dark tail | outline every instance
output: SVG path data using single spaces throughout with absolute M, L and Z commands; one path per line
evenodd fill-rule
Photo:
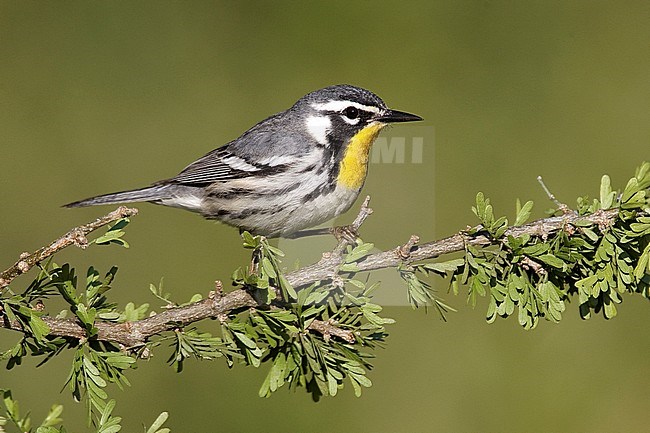
M 63 206 L 68 208 L 92 206 L 97 205 L 135 202 L 156 201 L 171 197 L 168 190 L 171 185 L 154 185 L 154 186 L 133 190 L 107 194 L 93 197 L 63 205 Z

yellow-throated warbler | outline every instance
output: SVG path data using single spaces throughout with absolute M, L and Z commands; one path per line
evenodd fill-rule
M 335 85 L 312 92 L 302 97 L 289 109 L 274 115 L 255 125 L 238 138 L 211 152 L 189 165 L 175 177 L 157 182 L 145 188 L 97 196 L 65 205 L 71 207 L 133 202 L 147 202 L 186 209 L 256 234 L 270 236 L 289 235 L 303 229 L 320 224 L 348 210 L 356 199 L 365 181 L 370 148 L 381 129 L 390 123 L 422 120 L 419 116 L 389 109 L 379 97 L 370 91 L 350 85 Z

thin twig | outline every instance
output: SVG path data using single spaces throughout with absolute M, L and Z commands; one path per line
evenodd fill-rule
M 544 182 L 541 176 L 537 176 L 537 181 L 538 181 L 550 200 L 556 205 L 558 209 L 562 211 L 565 214 L 573 212 L 567 205 L 559 201 L 555 196 L 549 189 Z
M 409 263 L 436 258 L 442 255 L 463 251 L 466 245 L 481 246 L 489 245 L 494 242 L 478 231 L 474 234 L 460 233 L 443 239 L 413 246 L 408 259 L 404 260 L 400 254 L 401 247 L 368 255 L 361 261 L 356 264 L 359 271 L 370 271 L 379 269 L 396 267 L 405 262 Z M 610 209 L 583 216 L 574 213 L 542 219 L 520 226 L 514 226 L 505 231 L 504 236 L 519 237 L 526 234 L 546 238 L 551 234 L 560 230 L 566 230 L 574 222 L 578 220 L 589 221 L 595 224 L 601 223 L 605 220 L 613 221 L 618 215 L 618 209 Z M 325 256 L 318 262 L 290 273 L 286 275 L 287 280 L 295 289 L 320 281 L 330 279 L 332 275 L 336 274 L 339 267 L 343 262 L 343 257 L 331 254 Z
M 361 226 L 373 212 L 372 208 L 369 208 L 370 196 L 366 196 L 356 217 L 352 224 L 341 228 L 351 234 L 353 238 L 358 236 L 358 233 Z M 353 243 L 349 236 L 341 236 L 338 244 L 334 250 L 329 254 L 336 256 L 340 256 L 346 251 L 347 246 L 353 244 Z
M 311 330 L 315 331 L 321 334 L 326 341 L 330 340 L 333 335 L 351 344 L 357 341 L 353 332 L 349 330 L 342 329 L 336 326 L 336 322 L 330 319 L 326 321 L 314 320 L 309 324 L 307 328 Z
M 359 212 L 352 224 L 353 229 L 358 231 L 369 215 L 371 215 L 373 212 L 372 208 L 369 207 L 369 203 L 371 198 L 368 194 L 364 200 L 362 204 Z
M 527 270 L 532 269 L 537 275 L 542 276 L 547 275 L 547 272 L 541 264 L 535 261 L 528 256 L 524 256 L 521 260 L 520 263 L 523 268 Z
M 415 235 L 412 235 L 405 245 L 399 246 L 397 251 L 400 258 L 406 261 L 410 256 L 412 251 L 415 246 L 419 241 L 419 237 Z
M 134 208 L 129 208 L 122 206 L 114 211 L 87 224 L 76 227 L 72 229 L 46 246 L 39 249 L 31 254 L 26 252 L 21 254 L 18 261 L 0 274 L 0 292 L 14 280 L 18 276 L 25 273 L 37 264 L 42 262 L 57 252 L 71 245 L 74 245 L 81 248 L 85 248 L 88 244 L 86 236 L 93 231 L 114 221 L 127 217 L 137 215 L 138 210 Z

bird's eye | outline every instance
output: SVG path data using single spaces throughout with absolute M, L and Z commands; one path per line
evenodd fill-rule
M 343 114 L 348 118 L 352 120 L 356 119 L 359 115 L 359 111 L 356 107 L 350 106 L 344 110 Z

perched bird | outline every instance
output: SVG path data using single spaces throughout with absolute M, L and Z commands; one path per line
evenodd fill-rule
M 330 86 L 309 93 L 301 98 L 290 108 L 260 122 L 245 132 L 238 138 L 212 151 L 188 166 L 174 177 L 156 182 L 149 187 L 97 196 L 65 205 L 71 207 L 134 202 L 146 202 L 185 209 L 196 212 L 209 219 L 216 219 L 243 230 L 271 237 L 286 236 L 329 220 L 348 210 L 358 196 L 366 178 L 370 148 L 380 131 L 390 123 L 423 120 L 419 116 L 389 109 L 380 97 L 367 90 L 346 84 Z

